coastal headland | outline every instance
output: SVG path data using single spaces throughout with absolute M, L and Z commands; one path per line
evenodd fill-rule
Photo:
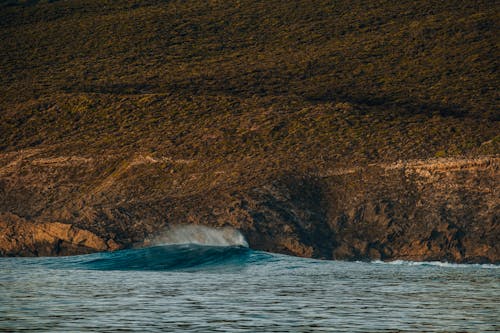
M 0 256 L 70 255 L 140 246 L 173 225 L 231 226 L 241 231 L 251 248 L 313 258 L 359 260 L 434 260 L 467 263 L 500 262 L 499 198 L 500 130 L 498 59 L 499 10 L 491 1 L 428 0 L 327 1 L 235 0 L 220 1 L 98 0 L 38 1 L 0 0 Z

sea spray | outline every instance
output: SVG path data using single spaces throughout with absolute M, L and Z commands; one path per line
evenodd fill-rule
M 212 246 L 239 246 L 248 247 L 248 244 L 241 232 L 231 227 L 214 228 L 198 225 L 176 225 L 169 228 L 158 235 L 155 236 L 146 242 L 151 245 L 187 244 L 194 244 Z

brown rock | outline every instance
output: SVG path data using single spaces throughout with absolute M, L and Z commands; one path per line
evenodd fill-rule
M 51 222 L 35 224 L 19 219 L 14 222 L 11 216 L 10 221 L 5 221 L 5 219 L 0 219 L 0 250 L 2 255 L 51 255 L 63 255 L 76 254 L 119 249 L 121 246 L 113 240 L 106 240 L 89 231 L 78 228 L 69 224 L 57 222 Z
M 173 174 L 165 167 L 173 162 L 160 156 L 127 160 L 117 157 L 86 158 L 48 158 L 39 156 L 11 153 L 1 157 L 5 166 L 0 174 L 0 255 L 57 255 L 110 250 L 141 243 L 169 225 L 191 223 L 219 227 L 229 225 L 242 231 L 252 248 L 301 256 L 330 259 L 437 260 L 460 262 L 500 262 L 499 183 L 500 156 L 435 159 L 339 168 L 318 172 L 285 172 L 278 170 L 273 174 L 242 184 L 237 173 L 218 172 L 207 178 L 206 186 L 199 187 L 203 174 L 189 169 Z

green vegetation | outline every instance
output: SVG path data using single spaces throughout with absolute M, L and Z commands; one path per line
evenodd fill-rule
M 441 156 L 495 154 L 499 152 L 498 63 L 499 56 L 497 39 L 499 11 L 491 1 L 388 0 L 366 1 L 261 1 L 257 0 L 223 1 L 104 1 L 100 0 L 36 1 L 9 1 L 0 3 L 0 153 L 34 146 L 55 154 L 121 154 L 125 157 L 138 153 L 197 161 L 179 168 L 211 169 L 215 165 L 245 165 L 248 170 L 262 169 L 327 168 L 338 165 Z

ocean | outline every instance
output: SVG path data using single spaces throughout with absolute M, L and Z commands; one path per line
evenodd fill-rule
M 314 260 L 256 251 L 240 245 L 219 246 L 192 244 L 175 244 L 77 256 L 42 258 L 0 258 L 0 332 L 496 332 L 500 331 L 500 265 L 463 265 L 432 262 L 351 262 Z

